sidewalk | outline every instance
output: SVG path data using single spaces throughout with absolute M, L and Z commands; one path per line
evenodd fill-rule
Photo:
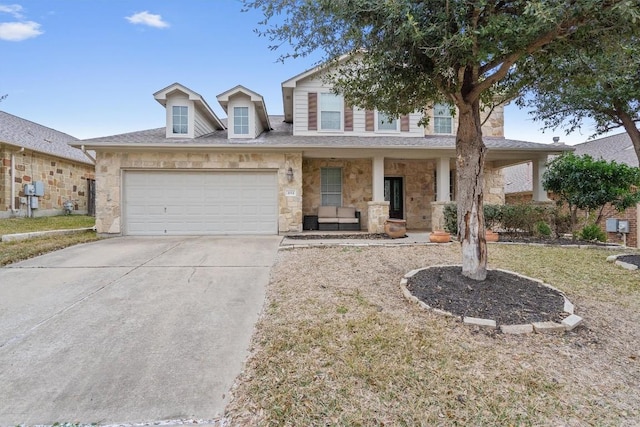
M 383 238 L 368 239 L 364 238 L 350 238 L 347 236 L 364 235 L 370 234 L 365 232 L 331 232 L 315 231 L 289 235 L 285 235 L 280 245 L 281 249 L 304 247 L 323 246 L 392 246 L 425 245 L 435 245 L 429 242 L 429 232 L 423 231 L 408 232 L 406 237 L 397 239 Z

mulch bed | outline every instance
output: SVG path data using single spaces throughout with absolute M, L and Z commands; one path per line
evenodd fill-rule
M 640 255 L 625 255 L 621 256 L 617 256 L 617 260 L 630 264 L 637 265 L 639 269 L 640 267 Z
M 416 297 L 428 305 L 451 313 L 456 316 L 472 317 L 495 320 L 498 325 L 507 325 L 526 324 L 534 322 L 552 321 L 559 322 L 569 314 L 564 312 L 564 298 L 560 293 L 535 281 L 501 271 L 489 270 L 486 280 L 480 282 L 463 276 L 459 266 L 431 267 L 420 271 L 408 280 L 407 288 Z
M 285 236 L 290 239 L 309 240 L 318 240 L 341 239 L 365 239 L 369 240 L 384 239 L 391 239 L 387 234 L 383 233 L 363 233 L 345 234 L 339 233 L 341 234 L 315 234 L 293 235 Z

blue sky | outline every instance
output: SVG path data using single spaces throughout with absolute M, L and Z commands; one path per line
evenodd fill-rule
M 177 81 L 201 94 L 220 117 L 226 116 L 216 101 L 215 96 L 240 83 L 264 96 L 269 114 L 282 114 L 281 83 L 314 65 L 321 56 L 277 62 L 278 52 L 269 50 L 269 40 L 257 36 L 254 31 L 262 17 L 258 11 L 241 12 L 242 4 L 235 0 L 197 0 L 181 1 L 159 0 L 42 0 L 7 2 L 0 2 L 0 94 L 9 94 L 0 104 L 1 110 L 84 139 L 164 126 L 164 110 L 151 94 Z M 549 144 L 555 134 L 568 144 L 585 142 L 592 132 L 590 125 L 566 137 L 563 130 L 542 132 L 526 113 L 514 105 L 508 105 L 505 112 L 505 137 Z

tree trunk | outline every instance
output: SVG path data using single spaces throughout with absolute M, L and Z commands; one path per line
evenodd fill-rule
M 630 137 L 632 141 L 638 161 L 640 162 L 640 132 L 632 118 L 625 112 L 619 114 L 619 117 L 623 123 L 624 128 Z
M 480 281 L 486 279 L 487 269 L 487 247 L 485 237 L 485 230 L 483 208 L 484 166 L 486 148 L 482 139 L 479 100 L 459 106 L 459 121 L 456 140 L 457 170 L 456 198 L 457 204 L 458 236 L 462 249 L 462 275 Z

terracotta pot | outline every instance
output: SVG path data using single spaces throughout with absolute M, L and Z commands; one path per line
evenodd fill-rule
M 387 235 L 393 239 L 398 238 L 405 237 L 406 233 L 406 220 L 398 219 L 386 219 L 384 226 L 384 230 Z
M 434 231 L 429 234 L 429 238 L 430 242 L 435 243 L 446 243 L 450 241 L 451 237 L 450 233 L 443 231 Z
M 499 240 L 499 234 L 491 230 L 486 230 L 485 234 L 485 238 L 487 242 L 498 242 Z

